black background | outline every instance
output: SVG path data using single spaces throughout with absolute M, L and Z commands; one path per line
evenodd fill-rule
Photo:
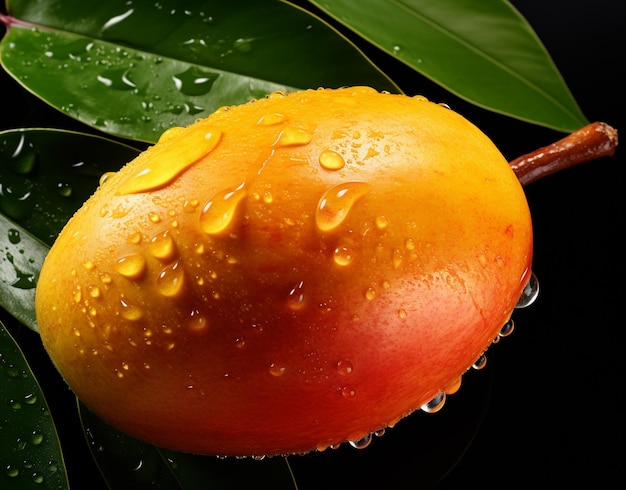
M 533 268 L 542 287 L 538 301 L 528 309 L 515 312 L 516 331 L 489 350 L 487 368 L 466 374 L 461 391 L 450 398 L 441 412 L 430 415 L 415 413 L 360 452 L 350 448 L 290 459 L 301 490 L 342 488 L 422 489 L 435 486 L 439 489 L 548 486 L 604 488 L 624 488 L 624 323 L 622 313 L 624 269 L 624 209 L 623 188 L 624 148 L 619 147 L 615 156 L 588 163 L 528 185 L 526 191 L 534 222 L 535 244 Z M 520 0 L 512 2 L 527 18 L 547 48 L 590 121 L 602 120 L 625 132 L 624 79 L 626 18 L 623 1 Z M 561 138 L 563 134 L 503 117 L 477 108 L 453 96 L 396 63 L 385 61 L 385 68 L 397 76 L 407 93 L 422 93 L 432 100 L 444 101 L 481 127 L 510 159 Z M 76 420 L 65 416 L 75 408 L 72 398 L 41 355 L 36 337 L 24 349 L 43 359 L 42 366 L 33 366 L 45 387 L 51 385 L 49 404 L 58 422 L 73 488 L 98 489 L 99 482 Z M 35 126 L 76 127 L 76 123 L 65 119 L 40 103 L 3 72 L 0 76 L 0 129 Z M 28 341 L 29 333 L 21 332 L 22 340 Z

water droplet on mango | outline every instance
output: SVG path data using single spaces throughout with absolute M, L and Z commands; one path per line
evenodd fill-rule
M 287 120 L 284 114 L 278 113 L 267 113 L 258 120 L 257 125 L 269 126 L 279 124 Z
M 289 291 L 287 303 L 289 308 L 293 311 L 297 311 L 302 309 L 305 305 L 304 282 L 305 281 L 301 281 Z
M 153 146 L 138 156 L 130 165 L 137 169 L 132 177 L 122 183 L 118 189 L 117 194 L 121 195 L 145 192 L 160 188 L 173 182 L 177 177 L 216 147 L 221 139 L 221 131 L 212 127 L 207 122 L 201 121 L 186 128 L 174 137 L 169 138 L 159 144 Z
M 239 205 L 248 194 L 243 183 L 237 187 L 224 190 L 217 193 L 205 204 L 201 212 L 199 220 L 201 229 L 207 234 L 212 235 L 219 235 L 225 232 L 230 226 L 236 216 L 237 209 Z
M 176 262 L 162 269 L 157 279 L 157 288 L 160 294 L 166 297 L 172 298 L 180 295 L 184 285 L 184 271 L 180 261 L 176 261 Z
M 345 166 L 345 161 L 343 157 L 338 153 L 334 151 L 330 150 L 324 150 L 319 157 L 319 162 L 322 168 L 333 171 L 339 170 Z
M 286 126 L 280 133 L 274 145 L 276 147 L 298 146 L 307 144 L 311 141 L 312 137 L 311 133 L 302 129 L 289 126 Z
M 338 227 L 347 217 L 356 202 L 368 192 L 370 187 L 368 184 L 361 182 L 346 182 L 335 186 L 326 191 L 321 198 L 318 203 L 315 216 L 316 225 L 320 231 L 325 232 L 331 231 Z
M 120 257 L 115 264 L 115 268 L 120 274 L 128 279 L 136 280 L 142 277 L 146 270 L 147 263 L 145 257 L 139 253 L 133 253 Z
M 177 252 L 176 245 L 169 231 L 165 231 L 152 238 L 148 246 L 149 253 L 156 258 L 162 261 L 169 261 L 177 256 Z
M 343 244 L 336 247 L 333 252 L 333 259 L 336 264 L 340 266 L 347 266 L 353 261 L 354 257 L 353 253 L 352 248 L 348 245 Z

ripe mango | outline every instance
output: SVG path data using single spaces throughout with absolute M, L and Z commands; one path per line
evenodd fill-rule
M 274 94 L 243 105 L 223 108 L 187 127 L 168 129 L 157 143 L 106 180 L 63 229 L 44 263 L 37 288 L 36 310 L 42 341 L 58 370 L 80 399 L 113 426 L 143 440 L 171 449 L 215 455 L 267 455 L 300 453 L 361 439 L 457 388 L 462 375 L 484 353 L 506 323 L 531 276 L 532 240 L 531 217 L 522 187 L 504 157 L 482 131 L 450 109 L 422 98 L 380 93 L 365 86 Z

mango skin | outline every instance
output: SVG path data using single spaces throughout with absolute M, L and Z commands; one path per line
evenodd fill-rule
M 363 86 L 272 95 L 241 106 L 224 108 L 186 128 L 169 130 L 158 143 L 105 181 L 65 227 L 44 262 L 36 293 L 36 310 L 42 341 L 58 370 L 79 398 L 113 426 L 138 438 L 170 449 L 216 455 L 267 455 L 300 453 L 358 439 L 396 422 L 443 391 L 455 391 L 461 376 L 493 341 L 511 314 L 530 275 L 532 234 L 530 214 L 521 185 L 496 147 L 480 130 L 452 110 L 419 97 L 379 93 Z

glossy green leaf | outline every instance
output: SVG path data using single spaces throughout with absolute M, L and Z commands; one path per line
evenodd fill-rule
M 186 125 L 222 106 L 242 103 L 274 91 L 322 86 L 333 87 L 365 83 L 380 89 L 398 91 L 397 87 L 362 55 L 353 45 L 323 22 L 303 10 L 276 0 L 235 0 L 209 4 L 200 0 L 148 2 L 62 0 L 52 1 L 16 0 L 9 5 L 11 15 L 15 17 L 0 47 L 0 62 L 22 84 L 40 97 L 69 115 L 108 133 L 146 141 L 155 141 L 163 130 L 174 125 Z
M 587 121 L 545 48 L 525 19 L 505 0 L 358 0 L 312 0 L 311 2 L 372 43 L 459 96 L 490 110 L 563 131 L 571 131 L 586 125 Z
M 69 488 L 64 462 L 56 430 L 43 394 L 20 348 L 0 321 L 0 487 L 13 490 L 39 488 L 43 490 L 57 490 Z
M 110 171 L 115 171 L 138 154 L 138 150 L 100 137 L 59 130 L 28 129 L 0 132 L 0 305 L 29 328 L 37 330 L 34 306 L 35 288 L 40 268 L 51 244 L 67 221 L 97 187 L 101 174 Z
M 105 480 L 110 488 L 131 488 L 139 490 L 144 488 L 170 490 L 225 490 L 247 488 L 256 488 L 262 483 L 263 488 L 271 488 L 277 490 L 292 490 L 296 488 L 287 459 L 278 457 L 260 461 L 249 459 L 220 459 L 216 457 L 193 455 L 166 450 L 139 441 L 114 429 L 96 415 L 83 404 L 79 403 L 80 414 L 86 438 L 95 460 Z
M 35 289 L 39 272 L 49 248 L 38 240 L 33 237 L 17 224 L 7 219 L 4 215 L 0 213 L 0 306 L 25 325 L 33 330 L 38 331 L 34 306 L 35 302 Z

